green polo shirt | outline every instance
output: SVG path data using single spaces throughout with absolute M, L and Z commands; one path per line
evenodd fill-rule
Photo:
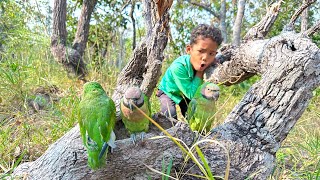
M 194 75 L 194 71 L 192 65 L 190 61 L 190 55 L 183 55 L 176 59 L 169 67 L 165 73 L 160 83 L 159 88 L 161 90 L 168 96 L 178 105 L 183 98 L 183 96 L 191 100 L 193 97 L 198 87 L 202 84 L 203 80 L 200 78 Z

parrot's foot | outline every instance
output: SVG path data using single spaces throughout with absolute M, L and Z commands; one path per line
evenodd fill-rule
M 110 153 L 114 153 L 114 149 L 116 149 L 111 147 L 108 149 L 110 149 Z
M 144 139 L 144 137 L 146 133 L 145 132 L 141 132 L 141 133 L 134 133 L 130 135 L 130 138 L 133 144 L 135 145 L 138 141 L 137 137 L 138 135 L 139 134 L 140 138 L 139 142 L 140 140 L 142 142 Z
M 133 144 L 135 145 L 136 141 L 136 133 L 135 135 L 134 133 L 130 135 L 130 138 Z
M 146 133 L 145 132 L 141 132 L 140 134 L 140 138 L 142 142 L 144 139 L 144 137 Z

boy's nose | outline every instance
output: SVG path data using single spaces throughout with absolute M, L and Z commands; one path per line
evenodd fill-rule
M 202 57 L 202 61 L 206 62 L 208 57 L 208 55 L 203 55 Z
M 204 62 L 208 61 L 205 59 L 207 59 L 205 55 L 204 57 L 203 55 L 202 60 Z

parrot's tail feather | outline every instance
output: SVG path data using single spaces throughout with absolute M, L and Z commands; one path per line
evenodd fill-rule
M 98 144 L 92 139 L 88 136 L 87 137 L 87 148 L 91 150 L 91 151 L 95 151 L 98 150 Z
M 105 166 L 106 162 L 106 160 L 102 157 L 106 157 L 105 156 L 102 152 L 102 156 L 101 160 L 99 157 L 100 153 L 100 151 L 92 151 L 88 150 L 88 165 L 91 169 L 95 170 L 100 168 L 104 166 Z
M 109 141 L 107 143 L 112 149 L 116 148 L 115 142 L 116 138 L 114 131 L 112 131 L 111 134 Z
M 102 149 L 99 154 L 99 161 L 104 155 L 104 154 L 108 147 L 108 145 L 105 141 L 102 148 Z

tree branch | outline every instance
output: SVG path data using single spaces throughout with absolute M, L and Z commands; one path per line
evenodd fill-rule
M 289 28 L 288 30 L 294 29 L 293 28 L 293 27 L 295 23 L 295 22 L 299 16 L 300 16 L 302 12 L 312 4 L 317 1 L 315 0 L 307 0 L 305 1 L 304 1 L 302 5 L 300 7 L 293 15 L 290 20 L 289 25 L 288 23 L 287 28 Z
M 54 1 L 53 14 L 53 27 L 60 27 L 58 28 L 53 28 L 52 33 L 51 42 L 51 46 L 60 44 L 63 46 L 67 45 L 66 44 L 67 33 L 66 26 L 66 11 L 67 5 L 66 0 L 56 0 Z
M 82 56 L 86 47 L 86 45 L 88 38 L 89 33 L 90 23 L 91 16 L 94 10 L 96 3 L 97 5 L 97 0 L 83 0 L 82 8 L 79 19 L 77 29 L 73 43 L 73 49 L 77 50 L 79 52 L 80 56 Z
M 245 40 L 264 39 L 265 37 L 271 29 L 278 16 L 280 9 L 281 4 L 283 0 L 279 0 L 279 1 L 272 4 L 270 8 L 267 9 L 267 13 L 266 16 L 263 17 L 261 21 L 248 30 L 248 31 L 244 37 L 243 39 Z
M 319 31 L 320 31 L 320 19 L 318 22 L 305 32 L 303 33 L 306 35 L 309 37 L 310 37 L 315 33 Z
M 200 3 L 189 0 L 186 1 L 195 6 L 196 6 L 200 7 L 204 9 L 217 18 L 220 19 L 220 15 L 217 13 L 213 11 L 212 11 L 210 7 L 207 7 L 209 6 L 201 3 Z
M 308 7 L 302 12 L 301 19 L 301 26 L 300 30 L 301 28 L 300 32 L 303 32 L 307 30 L 308 28 L 308 19 L 309 9 Z M 304 4 L 305 3 L 309 0 L 304 0 Z
M 133 13 L 134 13 L 135 3 L 136 3 L 135 0 L 132 0 L 131 4 L 131 8 L 129 14 L 130 17 L 132 22 L 133 30 L 133 36 L 132 49 L 134 50 L 136 46 L 136 26 L 135 19 Z

